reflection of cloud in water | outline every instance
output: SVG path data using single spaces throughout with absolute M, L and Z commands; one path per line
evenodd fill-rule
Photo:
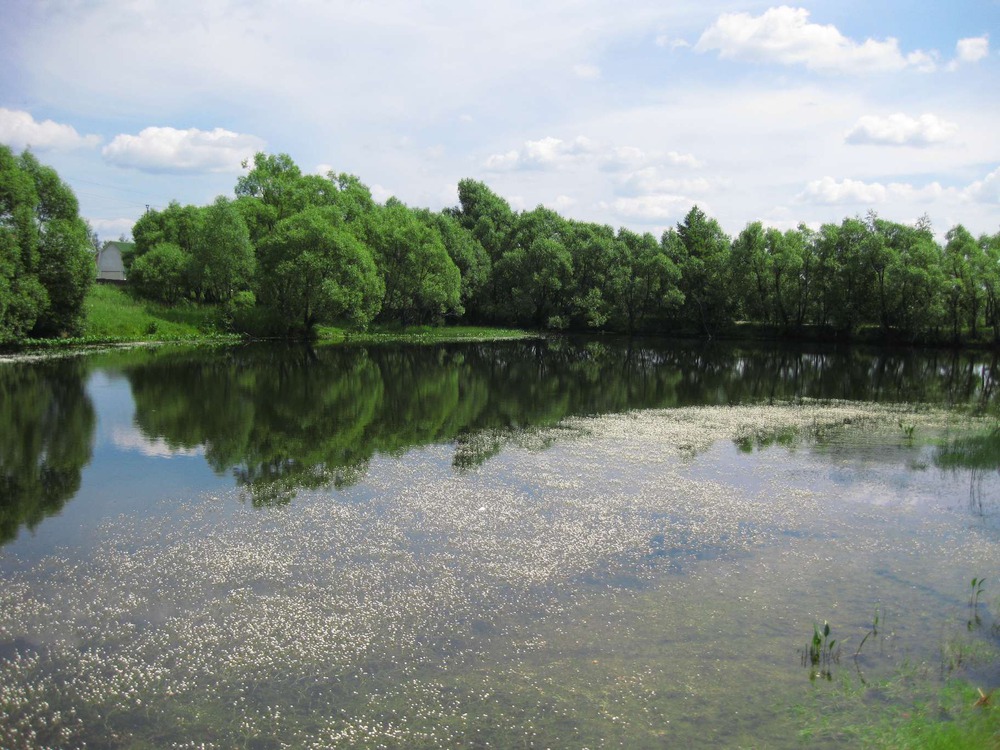
M 110 439 L 113 445 L 120 450 L 138 452 L 149 457 L 170 458 L 178 456 L 195 456 L 204 455 L 205 450 L 203 446 L 192 448 L 172 447 L 161 437 L 150 439 L 133 426 L 116 426 L 111 430 Z

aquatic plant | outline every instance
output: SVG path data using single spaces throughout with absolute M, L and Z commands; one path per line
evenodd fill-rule
M 974 610 L 978 610 L 979 600 L 980 596 L 981 596 L 985 579 L 983 578 L 974 577 L 971 581 L 971 586 L 972 592 L 970 596 L 969 606 Z
M 831 628 L 828 622 L 824 621 L 822 629 L 814 623 L 814 633 L 811 640 L 803 654 L 803 663 L 810 667 L 810 680 L 814 679 L 819 676 L 831 681 L 832 677 L 831 664 L 839 663 L 840 649 L 836 647 L 837 639 L 830 639 Z
M 912 423 L 906 423 L 902 420 L 899 420 L 898 424 L 905 438 L 909 443 L 913 443 L 916 427 L 916 425 Z
M 877 637 L 880 622 L 881 610 L 880 605 L 877 605 L 874 612 L 873 619 L 871 627 L 860 642 L 854 655 L 855 661 L 861 652 L 863 647 L 870 637 Z

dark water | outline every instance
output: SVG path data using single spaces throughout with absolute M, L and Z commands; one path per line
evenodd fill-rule
M 997 428 L 999 362 L 992 354 L 736 347 L 559 338 L 539 341 L 444 346 L 153 348 L 0 365 L 0 744 L 13 747 L 244 747 L 663 746 L 760 746 L 841 745 L 845 736 L 788 712 L 789 704 L 827 700 L 799 661 L 814 623 L 829 619 L 845 648 L 857 648 L 875 606 L 890 623 L 858 659 L 824 670 L 855 689 L 852 722 L 871 721 L 871 697 L 893 693 L 889 708 L 922 697 L 898 687 L 902 665 L 924 664 L 920 684 L 933 686 L 952 674 L 985 682 L 1000 679 L 995 587 L 1000 570 L 1000 432 Z M 971 608 L 969 578 L 989 577 L 981 605 Z

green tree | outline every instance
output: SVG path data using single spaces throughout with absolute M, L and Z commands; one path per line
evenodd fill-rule
M 231 201 L 220 196 L 212 205 L 204 209 L 200 229 L 194 244 L 191 262 L 191 272 L 192 282 L 204 298 L 214 301 L 228 301 L 236 291 L 249 288 L 255 265 L 255 256 L 248 229 L 242 215 Z
M 191 257 L 176 244 L 171 242 L 160 242 L 133 261 L 129 277 L 129 285 L 144 297 L 169 304 L 175 304 L 187 295 Z
M 17 158 L 7 146 L 0 146 L 0 341 L 15 341 L 30 333 L 42 336 L 79 333 L 81 329 L 83 299 L 95 275 L 87 225 L 79 216 L 76 198 L 53 169 L 40 164 L 32 154 L 24 152 Z
M 438 214 L 425 209 L 415 212 L 418 218 L 426 225 L 436 230 L 439 235 L 450 258 L 459 270 L 461 278 L 460 301 L 467 315 L 470 311 L 470 307 L 476 304 L 490 277 L 491 267 L 490 259 L 485 249 L 469 230 L 465 229 L 454 215 L 443 212 Z
M 770 259 L 766 247 L 765 233 L 762 223 L 758 221 L 747 225 L 733 241 L 731 255 L 733 287 L 737 294 L 742 314 L 752 321 L 772 321 L 773 304 L 772 299 Z
M 572 258 L 573 264 L 572 284 L 568 294 L 574 327 L 594 329 L 605 327 L 615 314 L 612 269 L 618 268 L 622 249 L 611 226 L 572 221 L 567 221 L 564 235 L 564 243 Z
M 607 281 L 608 291 L 619 325 L 631 334 L 653 315 L 665 309 L 673 309 L 684 301 L 677 285 L 680 280 L 680 272 L 651 233 L 641 235 L 621 228 L 614 244 L 615 253 Z
M 439 321 L 446 315 L 460 313 L 461 277 L 460 271 L 448 254 L 436 228 L 420 221 L 415 213 L 398 201 L 391 199 L 387 205 L 367 214 L 362 235 L 372 251 L 383 281 L 384 293 L 381 304 L 381 317 L 398 320 L 402 324 L 420 321 Z
M 568 227 L 566 221 L 553 211 L 540 206 L 519 216 L 510 243 L 510 247 L 496 263 L 494 275 L 499 288 L 506 290 L 502 297 L 495 300 L 496 308 L 506 319 L 535 325 L 539 327 L 564 328 L 567 322 L 568 302 L 568 291 L 571 287 L 573 275 L 573 258 L 564 243 Z
M 366 326 L 378 313 L 385 289 L 369 250 L 341 225 L 339 215 L 330 208 L 310 207 L 279 222 L 258 249 L 258 299 L 292 330 L 311 336 L 317 323 L 347 320 L 359 326 Z
M 680 312 L 684 323 L 702 332 L 710 338 L 731 320 L 737 301 L 731 287 L 730 240 L 715 220 L 708 217 L 698 206 L 694 206 L 676 228 L 665 233 L 661 241 L 666 253 L 681 271 L 680 290 L 685 299 Z
M 259 152 L 254 156 L 251 168 L 249 161 L 244 161 L 243 167 L 249 169 L 248 173 L 238 178 L 235 190 L 237 197 L 248 197 L 257 198 L 270 209 L 268 217 L 272 226 L 278 221 L 289 217 L 306 207 L 300 183 L 302 176 L 301 171 L 288 154 L 269 155 Z
M 941 264 L 941 254 L 929 226 L 912 227 L 879 219 L 872 215 L 872 228 L 879 241 L 872 262 L 875 279 L 879 322 L 886 333 L 893 331 L 910 338 L 927 332 L 938 325 L 944 318 L 945 275 Z
M 491 262 L 495 264 L 508 248 L 508 241 L 516 223 L 517 219 L 508 202 L 489 189 L 484 183 L 469 179 L 462 179 L 458 185 L 460 207 L 452 213 L 465 228 L 471 231 L 490 256 Z
M 953 339 L 958 340 L 963 326 L 967 326 L 973 339 L 977 337 L 981 313 L 985 305 L 985 293 L 981 286 L 979 273 L 984 266 L 983 249 L 965 227 L 959 224 L 947 232 L 944 254 L 946 281 L 947 314 L 952 331 Z
M 993 328 L 994 334 L 994 342 L 1000 343 L 1000 231 L 992 235 L 984 234 L 980 236 L 979 243 L 981 250 L 981 266 L 979 270 L 979 275 L 985 297 L 985 319 L 987 324 Z

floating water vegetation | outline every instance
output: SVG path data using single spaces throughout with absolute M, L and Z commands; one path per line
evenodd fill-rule
M 893 446 L 901 414 L 927 431 L 953 429 L 961 419 L 946 411 L 828 402 L 670 410 L 574 419 L 515 438 L 500 432 L 468 440 L 469 461 L 453 462 L 454 446 L 428 446 L 404 457 L 374 455 L 363 476 L 341 487 L 307 486 L 288 503 L 258 508 L 240 501 L 240 490 L 195 498 L 163 498 L 176 521 L 122 516 L 101 528 L 96 553 L 85 561 L 63 549 L 22 570 L 5 570 L 0 589 L 0 747 L 296 747 L 615 746 L 644 747 L 711 741 L 714 746 L 778 745 L 791 734 L 774 709 L 802 689 L 802 670 L 784 664 L 792 603 L 806 602 L 813 612 L 838 598 L 837 633 L 869 617 L 872 588 L 909 576 L 885 598 L 922 654 L 953 569 L 981 570 L 997 557 L 996 536 L 949 526 L 882 507 L 877 499 L 894 490 L 876 464 L 856 481 L 876 500 L 852 504 L 833 484 L 817 485 L 807 462 L 789 460 L 799 444 L 854 435 L 860 443 Z M 825 622 L 807 649 L 810 666 L 829 673 L 842 645 Z M 788 434 L 789 449 L 746 456 L 734 448 L 741 438 Z M 746 679 L 775 686 L 732 705 L 733 685 Z

